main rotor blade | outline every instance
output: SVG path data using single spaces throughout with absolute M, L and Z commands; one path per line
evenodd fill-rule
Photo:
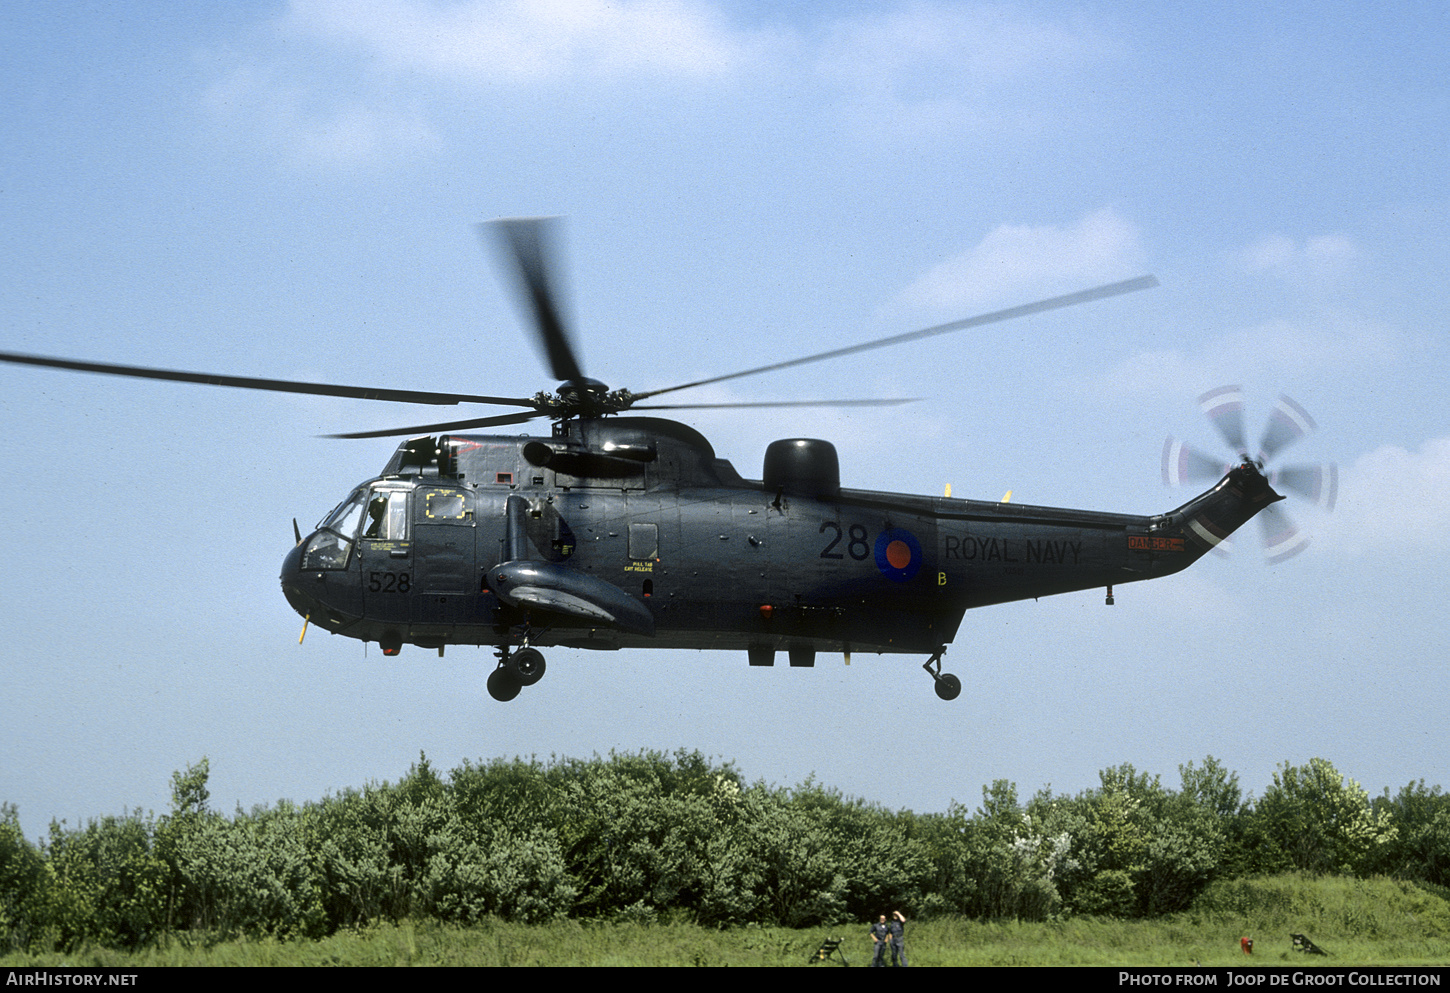
M 903 405 L 909 403 L 918 402 L 923 398 L 897 398 L 893 399 L 852 399 L 796 401 L 775 401 L 685 404 L 632 406 L 630 410 L 675 410 L 698 409 L 749 408 L 809 407 L 879 407 Z
M 322 435 L 321 437 L 336 439 L 363 439 L 457 431 L 479 428 L 521 423 L 545 415 L 544 411 L 528 411 L 520 413 L 484 418 L 399 428 L 392 428 L 369 431 Z
M 478 225 L 486 240 L 491 230 L 505 260 L 505 265 L 517 278 L 519 295 L 526 300 L 533 319 L 534 329 L 546 353 L 552 374 L 559 382 L 585 378 L 559 311 L 558 294 L 552 280 L 557 254 L 553 232 L 557 229 L 558 218 L 512 218 Z
M 638 394 L 641 399 L 666 393 L 825 360 L 994 323 L 1099 300 L 1160 285 L 1154 276 L 1148 275 L 973 317 L 962 320 L 790 360 Z
M 519 406 L 533 406 L 530 399 L 485 396 L 350 386 L 232 376 L 83 361 L 0 351 L 0 361 L 67 370 L 148 379 L 302 394 L 439 405 L 455 405 L 461 403 L 480 403 Z

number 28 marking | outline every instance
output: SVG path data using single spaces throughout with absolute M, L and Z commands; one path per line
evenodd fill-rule
M 845 557 L 843 553 L 834 550 L 841 542 L 848 538 L 845 552 L 858 561 L 865 560 L 871 553 L 867 529 L 862 524 L 853 524 L 845 533 L 836 521 L 824 521 L 821 526 L 819 533 L 824 534 L 830 531 L 835 535 L 820 553 L 820 558 L 840 560 Z

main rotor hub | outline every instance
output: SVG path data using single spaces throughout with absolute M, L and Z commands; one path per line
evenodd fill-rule
M 534 399 L 535 407 L 554 418 L 568 418 L 577 416 L 592 417 L 622 412 L 630 407 L 636 398 L 634 394 L 625 389 L 611 391 L 606 384 L 591 378 L 582 377 L 562 382 L 557 393 L 552 395 L 543 393 L 537 394 Z
M 567 381 L 561 384 L 558 392 L 561 397 L 572 400 L 585 398 L 594 398 L 606 396 L 609 391 L 607 385 L 597 380 L 585 376 Z

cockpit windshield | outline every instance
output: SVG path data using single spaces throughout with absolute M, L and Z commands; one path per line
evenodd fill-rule
M 361 519 L 365 498 L 365 491 L 360 487 L 340 504 L 318 525 L 318 529 L 330 529 L 349 539 L 355 536 Z
M 320 522 L 316 531 L 304 551 L 301 565 L 304 570 L 342 570 L 348 567 L 356 543 L 361 539 L 370 542 L 402 542 L 406 540 L 408 489 L 397 484 L 384 482 L 356 489 Z
M 344 570 L 349 563 L 354 542 L 362 516 L 367 491 L 359 487 L 319 523 L 317 532 L 309 540 L 301 561 L 301 568 L 305 570 Z

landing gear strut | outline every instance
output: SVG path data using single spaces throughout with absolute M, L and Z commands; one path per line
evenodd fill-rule
M 939 698 L 949 701 L 954 699 L 961 693 L 961 682 L 955 675 L 941 672 L 941 658 L 947 649 L 947 645 L 941 645 L 931 657 L 923 664 L 923 668 L 931 675 L 935 683 L 935 691 Z
M 511 651 L 508 645 L 501 646 L 496 653 L 500 665 L 488 676 L 487 687 L 489 695 L 497 701 L 506 702 L 517 697 L 522 688 L 537 683 L 544 675 L 546 664 L 543 653 L 525 644 L 516 651 Z

